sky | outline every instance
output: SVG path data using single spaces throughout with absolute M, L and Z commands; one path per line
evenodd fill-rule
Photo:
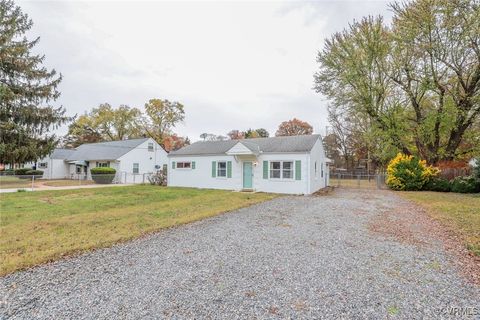
M 142 109 L 149 99 L 158 98 L 181 102 L 185 107 L 185 121 L 174 128 L 175 132 L 196 141 L 203 132 L 224 135 L 232 129 L 265 128 L 273 135 L 281 122 L 295 117 L 310 123 L 316 133 L 324 134 L 328 124 L 327 113 L 328 100 L 313 90 L 313 75 L 318 68 L 316 57 L 326 38 L 348 26 L 354 20 L 369 15 L 382 15 L 388 20 L 391 16 L 387 1 L 339 1 L 292 2 L 270 1 L 257 2 L 195 1 L 151 1 L 147 2 L 133 1 L 88 1 L 16 1 L 35 23 L 27 36 L 31 38 L 41 36 L 35 52 L 45 54 L 45 66 L 55 69 L 64 76 L 60 86 L 61 96 L 53 105 L 65 107 L 69 115 L 80 115 L 106 101 L 115 107 L 123 104 Z M 64 125 L 56 133 L 64 134 L 68 131 Z

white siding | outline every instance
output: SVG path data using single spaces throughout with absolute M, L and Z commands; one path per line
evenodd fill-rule
M 156 164 L 161 169 L 164 164 L 168 164 L 167 152 L 151 138 L 146 141 L 122 156 L 118 160 L 118 165 L 117 172 L 120 172 L 126 179 L 122 177 L 122 183 L 142 183 L 144 174 L 156 172 L 159 169 L 155 169 Z M 133 164 L 138 162 L 139 166 L 138 174 L 134 175 L 133 172 Z M 154 144 L 154 151 L 148 151 L 148 145 L 149 142 Z
M 51 159 L 49 156 L 44 158 L 37 161 L 37 167 L 41 163 L 47 163 L 47 168 L 36 168 L 43 171 L 43 177 L 41 178 L 48 179 L 64 179 L 69 177 L 69 167 L 67 163 L 62 159 Z
M 308 154 L 304 153 L 294 154 L 280 153 L 278 154 L 262 154 L 254 160 L 240 159 L 242 157 L 237 157 L 225 155 L 211 156 L 177 156 L 169 158 L 168 175 L 168 186 L 188 187 L 231 190 L 243 190 L 243 161 L 251 161 L 254 163 L 253 170 L 253 190 L 265 192 L 295 194 L 308 194 Z M 295 180 L 295 171 L 293 179 L 286 180 L 272 179 L 263 179 L 263 161 L 292 161 L 294 167 L 297 160 L 301 160 L 301 180 Z M 212 161 L 232 161 L 232 178 L 212 177 Z M 195 169 L 172 169 L 172 162 L 191 162 L 195 160 Z
M 327 170 L 327 166 L 325 162 L 325 155 L 322 141 L 319 139 L 314 146 L 311 151 L 310 156 L 310 166 L 309 164 L 310 178 L 309 193 L 313 193 L 322 188 L 328 185 L 329 181 L 327 180 L 329 179 Z M 317 169 L 315 173 L 315 163 L 317 164 Z M 323 175 L 321 174 L 323 169 Z

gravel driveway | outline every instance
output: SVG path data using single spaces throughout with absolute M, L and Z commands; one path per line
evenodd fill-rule
M 469 283 L 462 277 L 439 241 L 417 234 L 414 225 L 405 237 L 375 224 L 387 213 L 411 208 L 411 204 L 390 192 L 374 191 L 336 190 L 333 195 L 313 197 L 284 197 L 209 219 L 164 231 L 130 242 L 10 275 L 0 279 L 0 292 L 3 296 L 0 313 L 2 319 L 107 319 L 210 318 L 214 319 L 255 318 L 337 318 L 402 319 L 447 317 L 446 311 L 464 310 L 468 313 L 480 313 L 480 288 Z

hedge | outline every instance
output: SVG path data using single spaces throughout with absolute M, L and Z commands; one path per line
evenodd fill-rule
M 90 171 L 92 176 L 92 180 L 99 184 L 108 184 L 112 183 L 115 177 L 116 170 L 114 168 L 106 167 L 95 167 L 97 168 L 92 168 Z

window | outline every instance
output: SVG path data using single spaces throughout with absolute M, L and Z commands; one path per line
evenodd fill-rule
M 270 162 L 270 178 L 273 179 L 293 179 L 294 177 L 294 172 L 293 161 L 274 161 Z
M 96 167 L 109 167 L 109 162 L 96 162 Z
M 283 166 L 282 167 L 282 178 L 285 179 L 293 179 L 293 162 L 287 161 L 289 162 L 282 162 Z
M 82 172 L 82 166 L 78 165 L 76 165 L 76 174 L 81 174 Z
M 42 162 L 38 164 L 38 167 L 44 169 L 48 167 L 48 163 L 46 162 Z
M 138 174 L 139 172 L 139 163 L 133 163 L 133 174 Z
M 317 180 L 317 172 L 318 174 L 317 166 L 317 161 L 315 161 L 314 166 L 314 172 L 315 180 Z
M 153 152 L 154 150 L 154 146 L 153 142 L 149 142 L 148 145 L 148 151 Z
M 225 161 L 219 161 L 217 167 L 217 177 L 226 177 L 227 175 L 227 165 Z
M 176 168 L 181 169 L 190 169 L 191 167 L 191 162 L 177 162 L 176 167 Z
M 281 162 L 270 162 L 270 178 L 275 179 L 280 179 L 281 177 Z
M 323 177 L 323 161 L 321 164 L 321 177 Z

